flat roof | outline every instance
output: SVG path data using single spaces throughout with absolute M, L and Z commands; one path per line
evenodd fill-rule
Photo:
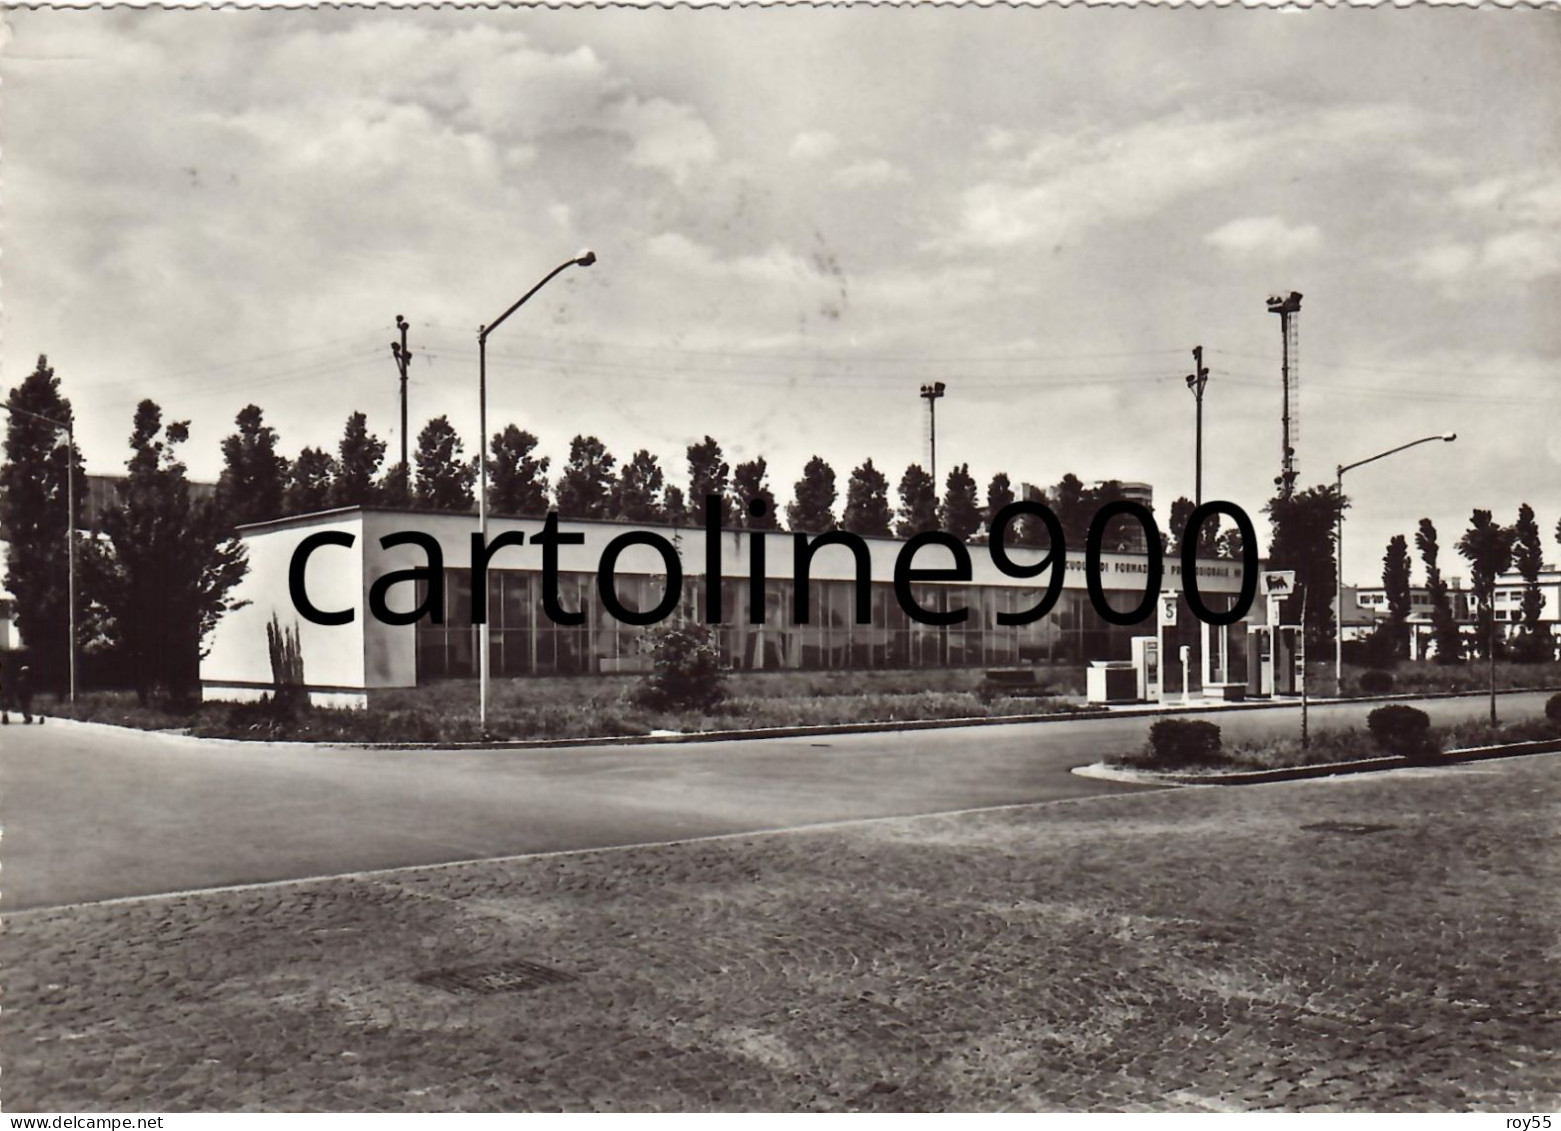
M 372 513 L 436 519 L 441 521 L 462 520 L 474 523 L 480 520 L 477 511 L 453 511 L 411 507 L 394 507 L 377 504 L 356 504 L 238 526 L 236 530 L 241 534 L 269 532 L 333 517 Z M 705 534 L 704 525 L 671 523 L 667 521 L 560 517 L 560 523 L 587 526 L 638 529 L 659 529 Z M 782 536 L 798 533 L 781 528 L 761 529 L 722 525 L 722 534 L 750 534 L 759 533 Z M 489 514 L 489 521 L 543 522 L 547 515 Z M 903 544 L 909 540 L 895 536 L 858 535 L 868 542 Z M 1127 551 L 1105 551 L 1112 556 L 1148 558 L 1147 552 Z M 1239 559 L 1204 557 L 1198 561 L 1238 563 Z M 807 532 L 810 538 L 833 531 Z M 1164 555 L 1168 561 L 1180 558 L 1177 553 Z M 1012 549 L 1042 549 L 1038 547 L 1023 547 L 1010 544 Z M 1264 567 L 1264 561 L 1259 559 L 1260 568 Z

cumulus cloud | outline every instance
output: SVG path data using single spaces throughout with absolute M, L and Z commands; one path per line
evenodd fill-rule
M 1226 223 L 1205 237 L 1206 242 L 1233 256 L 1274 261 L 1288 260 L 1318 247 L 1321 242 L 1321 231 L 1314 225 L 1291 225 L 1278 216 L 1240 218 Z
M 982 132 L 980 144 L 982 148 L 989 152 L 997 154 L 1007 153 L 1019 144 L 1020 139 L 1017 133 L 1009 129 L 993 126 L 987 126 Z
M 832 155 L 838 149 L 839 141 L 835 136 L 827 131 L 805 131 L 795 136 L 788 151 L 793 159 L 808 161 L 822 160 Z
M 853 162 L 836 171 L 832 177 L 839 185 L 851 189 L 909 181 L 909 174 L 903 169 L 882 157 Z
M 712 164 L 717 156 L 717 141 L 708 126 L 690 108 L 659 98 L 643 101 L 631 98 L 618 103 L 607 115 L 607 121 L 621 129 L 632 141 L 629 163 L 641 167 L 662 171 L 680 185 L 694 169 Z
M 1553 229 L 1527 228 L 1508 232 L 1487 239 L 1480 253 L 1480 266 L 1516 282 L 1532 282 L 1546 276 L 1561 274 L 1561 235 Z
M 1486 178 L 1454 190 L 1449 197 L 1462 214 L 1455 217 L 1464 233 L 1461 238 L 1450 238 L 1412 257 L 1411 265 L 1417 277 L 1455 287 L 1466 281 L 1494 279 L 1524 284 L 1561 273 L 1561 170 L 1550 168 Z
M 1383 140 L 1413 134 L 1419 122 L 1413 111 L 1387 104 L 1324 111 L 1277 120 L 1254 112 L 1220 118 L 1181 113 L 1122 129 L 1047 133 L 1033 140 L 1021 153 L 992 159 L 989 175 L 963 192 L 952 231 L 929 242 L 946 251 L 996 248 L 1018 244 L 1057 242 L 1099 225 L 1154 216 L 1175 201 L 1243 179 L 1276 152 L 1310 157 L 1320 165 L 1374 152 Z
M 1477 258 L 1477 250 L 1466 245 L 1442 243 L 1423 250 L 1414 257 L 1413 264 L 1417 277 L 1434 281 L 1449 281 L 1461 277 L 1473 267 Z

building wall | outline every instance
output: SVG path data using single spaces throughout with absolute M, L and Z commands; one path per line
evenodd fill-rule
M 307 682 L 321 694 L 358 693 L 471 672 L 478 630 L 469 624 L 471 541 L 477 525 L 472 516 L 353 509 L 244 528 L 252 569 L 236 595 L 252 604 L 220 622 L 201 672 L 210 697 L 263 694 L 271 682 L 264 630 L 272 615 L 299 625 Z M 998 570 L 984 545 L 969 546 L 970 583 L 918 582 L 918 597 L 927 608 L 970 607 L 968 624 L 942 629 L 909 621 L 891 592 L 895 563 L 903 543 L 895 539 L 865 539 L 872 567 L 872 624 L 853 625 L 855 558 L 845 546 L 821 547 L 812 559 L 812 624 L 793 625 L 794 539 L 790 533 L 726 531 L 719 536 L 725 612 L 721 635 L 726 661 L 738 667 L 952 666 L 1012 664 L 1077 652 L 1076 659 L 1128 658 L 1130 637 L 1155 633 L 1153 613 L 1141 626 L 1109 627 L 1089 608 L 1082 550 L 1069 555 L 1059 605 L 1036 626 L 998 630 L 995 614 L 1034 606 L 1048 578 L 1015 579 Z M 596 571 L 610 541 L 637 529 L 656 533 L 675 546 L 685 576 L 678 615 L 704 620 L 705 530 L 586 521 L 560 522 L 560 531 L 584 535 L 584 545 L 559 547 L 562 604 L 587 612 L 581 628 L 554 625 L 540 611 L 541 548 L 528 541 L 543 528 L 542 519 L 491 519 L 490 542 L 504 532 L 524 533 L 528 544 L 499 550 L 489 564 L 489 614 L 496 674 L 634 670 L 643 662 L 636 641 L 642 630 L 609 616 L 598 597 Z M 383 537 L 412 529 L 429 535 L 439 547 L 445 583 L 442 624 L 386 625 L 368 615 L 368 597 L 374 583 L 391 572 L 428 568 L 428 559 L 417 545 L 381 548 Z M 352 550 L 329 546 L 314 552 L 306 576 L 309 596 L 320 609 L 355 608 L 350 626 L 311 625 L 294 611 L 286 582 L 291 555 L 304 536 L 325 528 L 347 530 L 359 539 Z M 653 608 L 665 592 L 665 563 L 653 547 L 633 544 L 620 553 L 615 569 L 620 599 L 635 608 Z M 1116 554 L 1102 558 L 1102 585 L 1115 608 L 1131 608 L 1141 596 L 1148 564 L 1142 556 Z M 1200 589 L 1210 607 L 1227 607 L 1241 587 L 1238 563 L 1211 560 L 1198 565 Z M 763 546 L 764 625 L 748 625 L 750 564 L 756 543 Z M 426 584 L 402 580 L 387 590 L 387 605 L 394 612 L 411 612 L 426 597 Z M 947 547 L 930 546 L 916 556 L 917 569 L 949 568 L 955 559 Z M 1180 560 L 1166 559 L 1163 589 L 1182 591 Z M 1043 552 L 1015 547 L 1009 554 L 1018 563 L 1039 563 Z
M 209 651 L 200 664 L 204 699 L 256 700 L 269 693 L 273 685 L 266 629 L 274 616 L 283 628 L 296 627 L 312 701 L 320 705 L 361 705 L 368 686 L 365 661 L 365 594 L 363 513 L 351 509 L 249 528 L 242 533 L 250 569 L 233 593 L 233 599 L 248 603 L 224 616 L 209 639 Z M 357 609 L 358 613 L 351 625 L 319 626 L 299 615 L 289 591 L 289 568 L 294 550 L 305 537 L 326 529 L 343 531 L 357 538 L 351 549 L 328 545 L 312 554 L 305 572 L 307 590 L 313 603 L 322 610 Z

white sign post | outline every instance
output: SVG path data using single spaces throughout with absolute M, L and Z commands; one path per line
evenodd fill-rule
M 1157 700 L 1163 705 L 1166 701 L 1166 688 L 1170 666 L 1166 645 L 1166 628 L 1175 626 L 1177 622 L 1177 595 L 1173 592 L 1162 592 L 1157 603 L 1157 653 L 1159 668 L 1159 682 L 1157 690 Z

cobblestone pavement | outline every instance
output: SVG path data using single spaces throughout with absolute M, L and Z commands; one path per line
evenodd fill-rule
M 472 864 L 9 914 L 0 943 L 6 986 L 0 1032 L 5 1110 L 181 1110 L 670 1109 L 1555 1110 L 1561 1103 L 1561 756 L 1256 787 L 1142 792 L 959 815 L 884 820 L 822 830 Z M 525 989 L 529 962 L 564 975 Z

